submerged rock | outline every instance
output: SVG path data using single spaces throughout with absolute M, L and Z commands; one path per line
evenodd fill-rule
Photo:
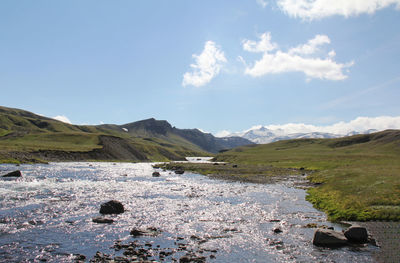
M 180 169 L 178 170 L 173 171 L 176 173 L 174 174 L 183 174 L 184 172 L 184 170 Z
M 160 173 L 155 171 L 155 172 L 152 173 L 152 176 L 155 177 L 160 177 Z
M 344 232 L 345 237 L 351 242 L 358 243 L 367 243 L 368 241 L 368 233 L 366 228 L 356 225 L 354 225 L 350 227 Z
M 101 204 L 100 213 L 103 214 L 119 214 L 124 212 L 124 207 L 121 202 L 115 200 L 111 200 L 111 201 Z
M 20 170 L 16 170 L 16 171 L 11 172 L 4 175 L 1 177 L 22 177 L 22 174 Z
M 313 244 L 317 246 L 330 247 L 337 247 L 344 246 L 347 244 L 347 240 L 343 233 L 332 230 L 326 229 L 317 229 L 314 234 L 313 243 Z
M 114 220 L 112 219 L 100 217 L 94 217 L 96 218 L 92 218 L 92 220 L 94 223 L 109 224 L 114 222 Z

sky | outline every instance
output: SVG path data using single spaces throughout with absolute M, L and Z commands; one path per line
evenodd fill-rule
M 367 119 L 365 128 L 375 120 L 379 123 L 399 119 L 400 111 L 400 0 L 168 0 L 132 0 L 72 0 L 64 1 L 38 0 L 1 0 L 0 8 L 0 105 L 23 109 L 76 124 L 97 124 L 106 123 L 123 124 L 149 118 L 164 120 L 179 128 L 198 128 L 214 134 L 243 131 L 257 125 L 276 125 L 301 124 L 330 127 L 338 123 L 349 123 L 360 118 Z

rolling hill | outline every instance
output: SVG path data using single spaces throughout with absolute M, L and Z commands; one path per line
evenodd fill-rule
M 192 130 L 182 130 L 171 126 L 168 122 L 152 119 L 135 122 L 124 125 L 72 125 L 22 110 L 4 107 L 0 107 L 0 159 L 4 162 L 34 162 L 38 160 L 49 161 L 105 160 L 142 161 L 154 161 L 181 160 L 188 156 L 209 155 L 223 149 L 227 149 L 239 145 L 247 144 L 252 142 L 241 138 L 234 138 L 225 140 L 203 133 L 196 129 Z

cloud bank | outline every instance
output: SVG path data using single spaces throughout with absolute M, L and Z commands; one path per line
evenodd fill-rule
M 54 119 L 65 123 L 72 124 L 70 120 L 65 116 L 61 115 L 57 116 L 52 118 Z
M 259 41 L 245 40 L 242 43 L 243 49 L 248 52 L 263 53 L 262 58 L 254 62 L 252 66 L 249 66 L 244 62 L 246 66 L 245 73 L 253 77 L 258 77 L 270 74 L 276 74 L 290 72 L 303 72 L 306 76 L 308 81 L 314 78 L 329 80 L 345 80 L 347 77 L 343 72 L 344 69 L 352 66 L 355 62 L 351 62 L 343 64 L 335 62 L 334 58 L 336 54 L 334 49 L 325 54 L 321 51 L 321 46 L 331 43 L 329 37 L 325 35 L 317 35 L 306 43 L 292 48 L 285 52 L 280 50 L 276 43 L 271 42 L 271 35 L 269 32 L 261 35 Z
M 395 6 L 395 8 L 400 9 L 400 0 L 326 0 L 278 0 L 277 4 L 287 15 L 305 20 L 313 20 L 336 15 L 340 15 L 346 17 L 355 16 L 366 13 L 367 14 L 372 14 L 381 9 L 391 6 Z
M 223 63 L 227 62 L 223 51 L 212 41 L 207 41 L 201 54 L 199 55 L 194 54 L 191 56 L 195 59 L 195 63 L 190 65 L 192 72 L 186 72 L 183 76 L 182 86 L 186 86 L 190 85 L 197 87 L 203 86 L 210 82 L 212 79 L 218 75 L 223 65 Z
M 395 117 L 387 116 L 382 116 L 378 117 L 359 117 L 355 119 L 348 122 L 340 122 L 330 125 L 326 126 L 322 126 L 312 125 L 301 123 L 291 123 L 279 125 L 266 125 L 264 126 L 260 125 L 254 126 L 247 130 L 241 132 L 233 133 L 225 130 L 217 133 L 216 136 L 219 137 L 237 135 L 242 135 L 252 130 L 256 130 L 263 127 L 268 129 L 272 131 L 277 134 L 286 135 L 284 134 L 306 133 L 317 132 L 330 133 L 338 135 L 346 135 L 352 132 L 359 132 L 361 133 L 373 129 L 379 131 L 390 129 L 400 129 L 400 116 Z

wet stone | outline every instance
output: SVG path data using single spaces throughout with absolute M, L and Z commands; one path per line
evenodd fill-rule
M 100 217 L 94 217 L 96 218 L 92 218 L 92 222 L 102 224 L 110 224 L 114 222 L 114 220 L 112 219 Z
M 120 214 L 125 212 L 124 207 L 121 202 L 120 202 L 116 200 L 111 200 L 111 201 L 101 204 L 100 211 L 101 214 Z
M 22 174 L 20 170 L 16 170 L 16 171 L 11 172 L 4 175 L 1 176 L 3 177 L 22 177 Z

